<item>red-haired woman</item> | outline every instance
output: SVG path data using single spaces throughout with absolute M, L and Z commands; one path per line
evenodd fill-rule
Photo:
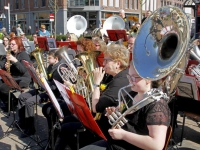
M 14 37 L 10 39 L 10 46 L 11 54 L 7 54 L 5 59 L 1 61 L 0 62 L 0 68 L 6 70 L 9 68 L 10 68 L 10 73 L 11 75 L 19 85 L 21 88 L 25 88 L 28 87 L 31 81 L 31 78 L 27 70 L 22 61 L 23 60 L 27 60 L 25 61 L 31 62 L 29 56 L 25 51 L 21 38 L 17 37 Z M 0 81 L 0 90 L 1 100 L 5 103 L 7 103 L 8 99 L 8 96 L 9 90 L 12 88 L 7 85 L 1 80 Z M 9 64 L 7 61 L 10 61 L 10 66 Z M 7 108 L 9 107 L 5 107 L 5 109 Z

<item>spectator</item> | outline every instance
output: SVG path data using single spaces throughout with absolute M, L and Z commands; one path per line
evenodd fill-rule
M 11 30 L 11 32 L 12 32 L 16 33 L 14 34 L 17 35 L 16 26 L 13 26 Z
M 23 32 L 21 28 L 21 25 L 19 23 L 17 26 L 16 32 L 17 30 L 17 36 L 20 36 L 20 32 L 21 34 Z
M 39 36 L 43 36 L 50 37 L 50 33 L 46 30 L 46 26 L 45 25 L 41 25 L 41 30 L 39 32 Z
M 31 31 L 31 26 L 29 26 L 27 30 L 27 35 L 31 35 L 32 34 Z
M 23 32 L 20 33 L 20 39 L 21 37 L 22 41 L 27 41 L 29 40 L 25 37 L 25 33 Z
M 124 20 L 125 24 L 125 28 L 128 32 L 133 23 L 131 22 L 133 21 L 127 20 L 127 19 L 125 15 L 125 12 L 122 8 L 119 12 L 119 16 Z
M 142 24 L 148 16 L 151 16 L 149 15 L 153 12 L 149 10 L 146 12 L 146 17 L 143 18 L 141 22 Z

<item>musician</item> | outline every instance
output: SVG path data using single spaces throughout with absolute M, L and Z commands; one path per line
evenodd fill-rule
M 170 111 L 168 107 L 167 103 L 163 97 L 159 100 L 148 104 L 132 114 L 128 114 L 126 117 L 129 121 L 120 129 L 109 129 L 108 131 L 110 136 L 107 141 L 102 140 L 85 147 L 80 150 L 94 150 L 92 149 L 99 150 L 125 150 L 132 149 L 136 150 L 145 149 L 157 149 L 161 150 L 164 147 L 167 130 L 170 123 Z M 156 89 L 160 85 L 159 81 L 151 81 L 140 77 L 134 68 L 131 62 L 127 77 L 131 85 L 131 90 L 139 93 L 134 97 L 135 102 L 139 102 L 144 99 L 147 92 L 151 92 Z M 107 114 L 115 110 L 115 108 L 107 107 Z M 132 100 L 129 104 L 130 106 L 135 104 Z
M 101 39 L 98 37 L 94 37 L 92 40 L 96 48 L 96 51 L 101 51 L 101 55 L 100 53 L 97 57 L 97 61 L 100 67 L 101 66 L 103 65 L 103 59 L 104 55 L 103 57 L 103 52 L 106 51 L 107 47 L 105 42 Z
M 133 23 L 131 22 L 133 21 L 127 20 L 127 19 L 125 15 L 125 11 L 122 9 L 120 10 L 119 11 L 119 16 L 123 19 L 125 23 L 125 27 L 126 31 L 130 31 L 129 30 Z
M 32 36 L 34 43 L 35 47 L 39 47 L 38 46 L 37 34 L 35 33 L 33 33 Z
M 104 63 L 103 61 L 104 71 L 102 67 L 94 69 L 94 90 L 92 94 L 92 104 L 93 112 L 95 113 L 97 112 L 102 113 L 101 118 L 97 123 L 98 123 L 103 132 L 107 130 L 110 126 L 108 123 L 107 117 L 104 116 L 105 112 L 105 108 L 111 106 L 117 106 L 118 104 L 117 97 L 119 89 L 123 86 L 128 85 L 128 81 L 126 77 L 127 72 L 128 74 L 128 70 L 127 68 L 129 64 L 129 53 L 126 48 L 122 45 L 113 44 L 113 45 L 108 46 L 108 48 L 104 53 Z M 75 118 L 71 116 L 66 116 L 62 124 L 60 135 L 56 142 L 55 146 L 55 150 L 63 150 L 67 145 L 73 150 L 77 149 L 76 148 L 76 139 L 73 135 L 77 133 L 77 129 L 83 129 L 83 127 L 81 123 Z M 95 140 L 99 140 L 99 136 L 95 135 L 95 138 L 93 133 L 87 129 L 85 130 L 87 131 L 79 133 L 79 141 L 80 147 L 82 147 L 94 141 Z M 113 76 L 113 78 L 107 85 L 105 90 L 101 91 L 99 86 L 103 78 L 105 73 L 107 73 Z
M 9 47 L 9 37 L 8 36 L 4 36 L 3 39 L 3 43 L 5 50 L 6 52 Z
M 23 60 L 25 60 L 31 63 L 29 55 L 26 53 L 21 39 L 19 37 L 15 37 L 10 39 L 10 46 L 11 54 L 7 54 L 5 60 L 4 58 L 1 62 L 0 60 L 0 68 L 6 70 L 8 70 L 10 67 L 10 73 L 15 80 L 19 85 L 21 88 L 25 88 L 29 87 L 30 81 L 31 83 L 31 78 L 27 70 L 22 61 Z M 1 100 L 7 105 L 8 101 L 8 98 L 9 90 L 11 90 L 11 87 L 10 87 L 1 80 L 0 81 L 0 90 Z M 6 112 L 8 108 L 6 105 L 5 110 Z M 14 95 L 12 95 L 13 99 L 15 99 L 16 100 Z M 10 61 L 10 64 L 7 62 Z
M 39 103 L 43 102 L 48 101 L 49 97 L 46 92 L 37 93 L 37 91 L 36 90 L 32 90 L 25 93 L 23 93 L 19 96 L 18 101 L 18 106 L 19 110 L 18 111 L 19 119 L 18 123 L 21 128 L 25 129 L 24 132 L 25 133 L 21 135 L 21 138 L 25 138 L 26 137 L 34 134 L 35 133 L 34 118 L 34 106 L 36 102 Z M 57 71 L 57 68 L 59 64 L 60 58 L 59 56 L 55 56 L 55 54 L 56 50 L 53 50 L 49 52 L 48 57 L 48 61 L 49 65 L 47 69 L 48 81 L 48 83 L 55 96 L 58 98 L 60 97 L 60 94 L 53 80 L 54 79 L 55 79 L 60 82 L 62 82 L 62 80 Z
M 67 37 L 67 41 L 76 41 L 74 42 L 78 41 L 78 37 L 73 33 L 67 33 L 66 36 Z
M 134 36 L 130 36 L 128 40 L 128 49 L 131 54 L 133 51 L 133 49 L 136 37 Z
M 91 51 L 94 51 L 96 48 L 92 40 L 90 39 L 84 38 L 80 38 L 77 42 L 77 49 L 78 53 L 84 52 L 85 51 L 89 51 L 87 52 Z

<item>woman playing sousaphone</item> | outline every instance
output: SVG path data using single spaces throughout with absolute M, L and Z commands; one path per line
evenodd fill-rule
M 164 93 L 163 97 L 154 102 L 147 105 L 135 112 L 126 116 L 126 119 L 129 120 L 127 124 L 125 124 L 122 128 L 118 129 L 113 128 L 108 130 L 110 136 L 108 139 L 109 142 L 102 140 L 85 147 L 80 150 L 110 150 L 112 147 L 112 150 L 127 150 L 132 149 L 136 150 L 145 149 L 157 149 L 161 150 L 164 147 L 167 130 L 170 123 L 170 111 L 168 107 L 167 102 L 164 98 Z M 141 78 L 136 71 L 131 61 L 129 71 L 127 77 L 131 86 L 132 91 L 138 92 L 138 94 L 133 98 L 136 103 L 144 99 L 148 94 L 152 94 L 159 86 L 159 81 L 152 81 L 145 79 Z M 115 112 L 115 107 L 109 107 L 105 110 L 107 111 L 107 117 L 111 112 Z M 129 101 L 129 106 L 134 104 L 132 100 L 126 100 Z

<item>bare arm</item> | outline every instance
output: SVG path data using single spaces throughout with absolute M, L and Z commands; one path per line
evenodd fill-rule
M 167 126 L 163 125 L 148 125 L 149 135 L 143 136 L 145 135 L 140 135 L 126 131 L 122 129 L 109 129 L 109 133 L 113 139 L 122 140 L 127 141 L 127 142 L 132 144 L 140 148 L 150 150 L 161 150 L 164 146 L 166 135 L 167 130 Z
M 100 85 L 100 83 L 102 80 L 104 76 L 105 72 L 102 67 L 101 67 L 94 69 L 93 73 L 94 75 L 94 84 L 99 85 Z M 98 103 L 100 96 L 100 89 L 99 87 L 95 87 L 92 95 L 92 109 L 95 114 L 96 112 L 96 104 Z

